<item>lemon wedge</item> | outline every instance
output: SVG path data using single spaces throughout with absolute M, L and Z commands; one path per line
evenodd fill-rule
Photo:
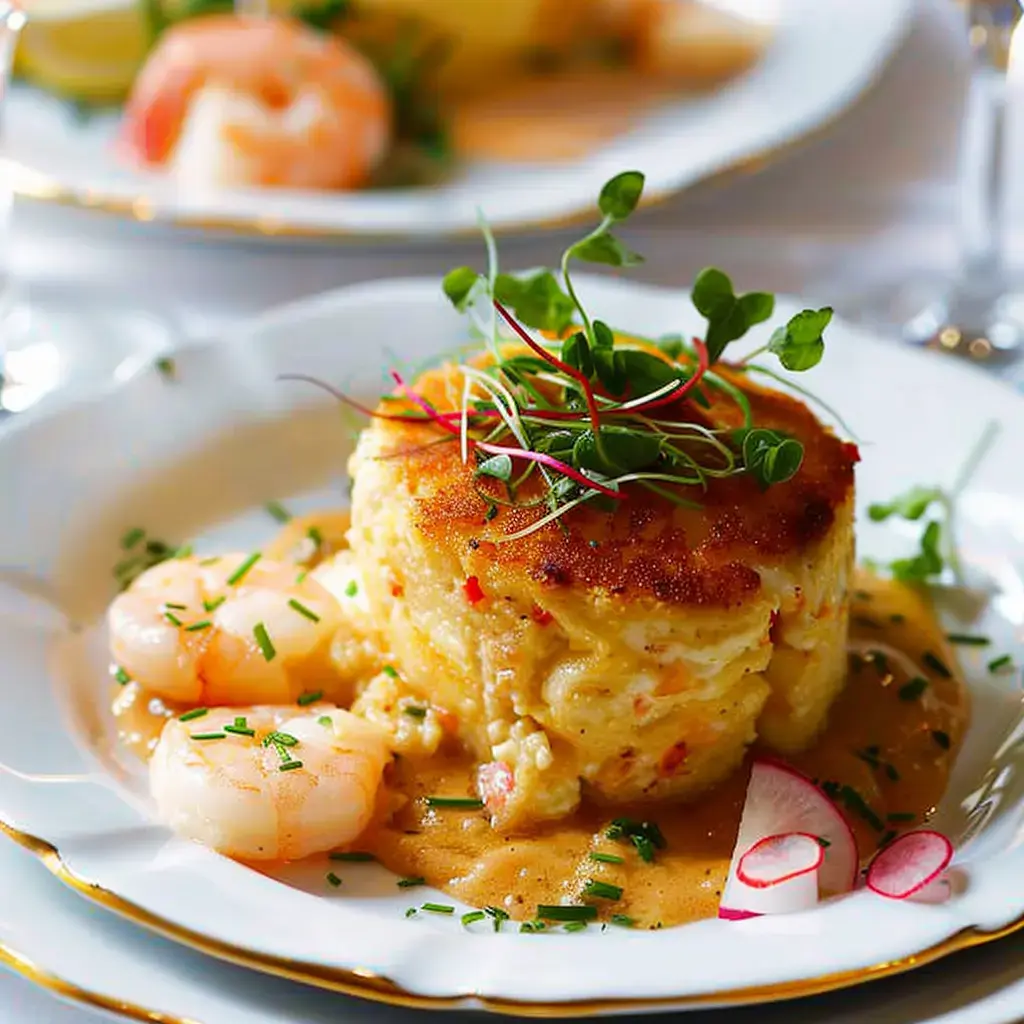
M 23 0 L 28 20 L 17 49 L 15 64 L 16 73 L 43 88 L 83 103 L 100 104 L 118 101 L 126 95 L 150 45 L 150 30 L 143 4 L 135 0 Z

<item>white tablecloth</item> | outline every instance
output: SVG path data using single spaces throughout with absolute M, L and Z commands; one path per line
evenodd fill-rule
M 924 0 L 910 39 L 879 82 L 836 126 L 757 173 L 710 183 L 637 220 L 624 235 L 649 260 L 638 276 L 660 283 L 686 286 L 700 267 L 713 263 L 727 269 L 742 287 L 800 293 L 842 309 L 865 289 L 918 269 L 947 270 L 956 258 L 957 146 L 966 79 L 965 44 L 956 11 L 948 0 Z M 456 264 L 481 260 L 480 246 L 357 249 L 256 243 L 155 230 L 95 214 L 27 205 L 17 210 L 13 261 L 18 272 L 34 280 L 88 282 L 131 289 L 145 300 L 173 309 L 194 337 L 279 303 L 343 284 L 385 276 L 440 273 Z M 1024 1017 L 1024 970 L 993 953 L 991 978 L 976 970 L 966 998 L 951 1003 L 946 1014 L 923 1009 L 921 1019 L 956 1024 L 966 1019 L 962 1005 L 975 1001 L 969 1024 L 1007 1022 Z M 97 1019 L 91 1012 L 61 1006 L 16 977 L 0 973 L 0 1020 L 5 1024 L 86 1024 Z M 1008 251 L 1014 267 L 1024 263 L 1024 175 L 1011 182 L 1006 222 Z M 552 261 L 562 248 L 559 237 L 503 242 L 503 262 L 527 266 Z M 862 1021 L 918 1021 L 912 1010 L 914 983 L 910 978 L 882 1008 L 859 1002 Z M 1024 167 L 1024 111 L 1011 112 L 1010 166 Z M 749 1012 L 734 1015 L 738 1021 L 755 1021 Z M 801 1021 L 801 1007 L 794 1005 L 792 1021 Z

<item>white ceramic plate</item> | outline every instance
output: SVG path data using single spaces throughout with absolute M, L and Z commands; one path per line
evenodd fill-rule
M 380 391 L 386 362 L 416 362 L 462 339 L 465 325 L 446 305 L 435 281 L 394 281 L 344 290 L 270 315 L 225 339 L 181 354 L 174 382 L 150 371 L 100 396 L 22 421 L 0 437 L 0 565 L 8 569 L 0 596 L 0 719 L 6 724 L 0 754 L 0 821 L 56 849 L 63 877 L 109 907 L 198 948 L 267 970 L 369 996 L 420 1004 L 587 1014 L 608 1007 L 705 1005 L 812 992 L 898 970 L 1024 919 L 1023 773 L 1020 681 L 987 674 L 984 653 L 968 650 L 964 658 L 974 697 L 975 717 L 935 824 L 957 842 L 967 891 L 942 907 L 890 903 L 863 890 L 804 914 L 731 923 L 712 920 L 660 932 L 592 931 L 577 935 L 470 934 L 454 919 L 404 919 L 407 897 L 377 865 L 346 865 L 342 890 L 328 890 L 323 862 L 263 875 L 176 838 L 150 822 L 142 768 L 112 743 L 101 616 L 111 591 L 109 574 L 125 527 L 141 523 L 170 541 L 199 536 L 200 549 L 255 544 L 274 527 L 260 507 L 269 498 L 339 503 L 350 431 L 317 390 L 274 379 L 286 371 L 312 374 L 368 397 Z M 842 410 L 864 440 L 858 502 L 884 498 L 914 482 L 948 481 L 990 416 L 1005 427 L 962 504 L 962 540 L 968 562 L 997 581 L 1000 591 L 970 626 L 1020 658 L 1024 610 L 1024 481 L 1018 469 L 1024 401 L 988 378 L 936 357 L 884 345 L 849 327 L 834 326 L 827 360 L 813 374 L 813 387 Z M 649 334 L 700 329 L 685 295 L 591 277 L 581 284 L 594 313 Z M 911 541 L 878 527 L 860 533 L 862 554 L 885 556 Z M 65 629 L 42 596 L 47 593 L 79 628 Z M 794 304 L 782 302 L 776 319 L 789 317 Z
M 0 839 L 0 964 L 58 997 L 124 1019 L 163 1024 L 336 1024 L 423 1024 L 422 1012 L 383 1007 L 275 979 L 220 962 L 143 931 L 112 915 L 104 914 L 62 887 L 26 851 Z M 908 975 L 839 993 L 728 1012 L 728 1024 L 929 1024 L 1009 1024 L 1018 1020 L 1024 1001 L 1024 933 L 983 949 L 957 955 L 953 963 L 934 964 Z M 52 1020 L 44 993 L 33 1000 L 15 976 L 0 972 L 0 1005 L 10 1010 L 19 1024 Z M 689 1014 L 687 1024 L 726 1024 L 721 1011 L 709 1010 Z
M 913 0 L 760 0 L 758 9 L 777 13 L 778 35 L 771 49 L 751 72 L 711 94 L 682 99 L 643 119 L 632 131 L 578 162 L 528 165 L 469 164 L 442 187 L 343 194 L 272 190 L 183 190 L 161 174 L 141 174 L 117 165 L 111 148 L 118 118 L 110 113 L 81 124 L 67 105 L 29 88 L 13 92 L 9 126 L 5 126 L 9 157 L 17 166 L 16 187 L 25 194 L 119 212 L 141 220 L 227 228 L 268 235 L 322 234 L 363 238 L 440 237 L 476 232 L 476 208 L 482 208 L 497 231 L 549 226 L 592 213 L 593 200 L 604 181 L 625 167 L 642 167 L 649 173 L 646 201 L 651 202 L 753 158 L 761 158 L 836 118 L 875 78 L 906 31 Z

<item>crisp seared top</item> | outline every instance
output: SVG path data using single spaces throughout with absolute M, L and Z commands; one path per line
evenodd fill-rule
M 857 449 L 822 425 L 800 399 L 762 387 L 720 364 L 715 370 L 748 395 L 755 425 L 787 433 L 804 443 L 804 461 L 793 479 L 763 489 L 749 473 L 710 480 L 707 489 L 688 487 L 679 492 L 702 505 L 700 509 L 682 508 L 636 484 L 625 485 L 626 498 L 610 511 L 583 505 L 523 538 L 495 544 L 545 515 L 547 508 L 492 508 L 484 494 L 503 495 L 503 483 L 474 475 L 475 459 L 463 464 L 457 439 L 448 440 L 435 425 L 375 418 L 363 442 L 362 457 L 386 456 L 382 464 L 393 477 L 395 501 L 413 500 L 415 528 L 432 543 L 456 552 L 471 573 L 479 566 L 531 580 L 545 586 L 597 589 L 632 600 L 646 597 L 670 603 L 728 607 L 759 590 L 758 566 L 777 564 L 823 540 L 834 522 L 836 509 L 852 496 Z M 735 402 L 713 388 L 707 388 L 708 409 L 686 401 L 658 410 L 663 419 L 682 415 L 711 427 L 740 428 L 744 419 Z M 440 411 L 458 409 L 462 391 L 462 373 L 456 364 L 425 372 L 414 387 Z M 416 406 L 388 401 L 378 411 L 393 414 Z

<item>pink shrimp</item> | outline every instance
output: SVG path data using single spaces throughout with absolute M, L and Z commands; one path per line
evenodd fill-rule
M 122 125 L 121 144 L 126 155 L 143 164 L 168 166 L 178 175 L 203 184 L 280 186 L 300 188 L 348 189 L 364 185 L 389 146 L 391 123 L 390 99 L 372 64 L 341 39 L 317 33 L 298 22 L 283 18 L 216 15 L 183 22 L 166 32 L 134 84 Z

